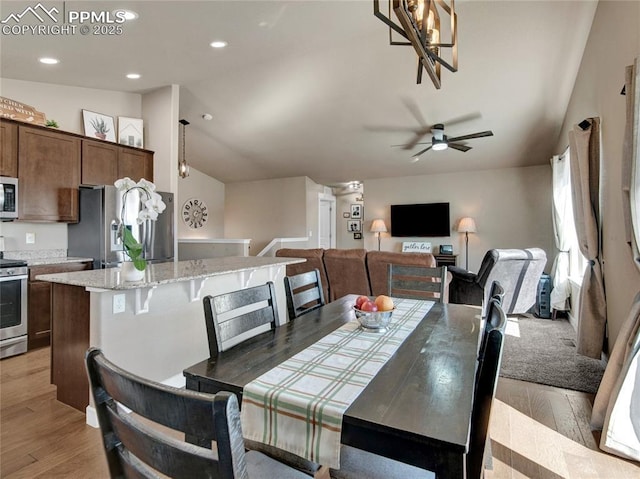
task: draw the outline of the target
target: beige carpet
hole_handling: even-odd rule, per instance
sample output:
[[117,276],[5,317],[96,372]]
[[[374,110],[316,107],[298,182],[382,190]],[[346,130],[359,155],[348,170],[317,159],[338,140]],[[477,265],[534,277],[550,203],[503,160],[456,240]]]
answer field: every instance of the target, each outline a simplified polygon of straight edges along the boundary
[[596,392],[601,380],[606,365],[604,361],[591,359],[577,354],[575,345],[576,337],[575,331],[567,319],[558,319],[554,320],[537,318],[532,315],[509,316],[506,332],[503,357],[500,376],[536,383],[592,393]]

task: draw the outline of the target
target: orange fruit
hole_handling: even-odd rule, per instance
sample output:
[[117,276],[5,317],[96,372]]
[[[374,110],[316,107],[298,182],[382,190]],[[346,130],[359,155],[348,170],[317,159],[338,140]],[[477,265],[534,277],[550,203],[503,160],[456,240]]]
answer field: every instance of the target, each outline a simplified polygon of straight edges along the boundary
[[379,312],[380,311],[389,311],[393,309],[394,307],[393,299],[388,296],[384,295],[380,295],[375,298],[375,303],[378,307]]

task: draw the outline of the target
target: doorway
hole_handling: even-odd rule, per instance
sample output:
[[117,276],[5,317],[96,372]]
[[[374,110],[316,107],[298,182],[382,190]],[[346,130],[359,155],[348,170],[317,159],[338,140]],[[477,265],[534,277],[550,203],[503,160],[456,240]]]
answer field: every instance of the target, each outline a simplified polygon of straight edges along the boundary
[[321,194],[319,197],[319,205],[318,216],[319,220],[318,225],[318,247],[321,248],[327,249],[336,247],[335,227],[336,221],[336,199],[332,196]]

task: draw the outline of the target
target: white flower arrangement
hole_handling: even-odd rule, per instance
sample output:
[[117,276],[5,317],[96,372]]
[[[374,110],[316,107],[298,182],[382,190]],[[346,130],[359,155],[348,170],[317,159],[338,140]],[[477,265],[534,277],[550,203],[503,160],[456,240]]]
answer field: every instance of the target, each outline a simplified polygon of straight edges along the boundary
[[163,201],[161,197],[156,191],[156,186],[152,183],[143,178],[137,183],[128,177],[117,180],[114,184],[118,191],[122,193],[122,207],[118,235],[122,240],[125,254],[131,259],[136,269],[142,272],[146,267],[146,260],[142,257],[143,249],[142,244],[137,241],[130,230],[125,223],[124,216],[127,195],[132,191],[139,191],[141,204],[144,206],[139,212],[136,220],[139,225],[148,220],[152,221],[156,221],[159,215],[166,209],[166,205]]

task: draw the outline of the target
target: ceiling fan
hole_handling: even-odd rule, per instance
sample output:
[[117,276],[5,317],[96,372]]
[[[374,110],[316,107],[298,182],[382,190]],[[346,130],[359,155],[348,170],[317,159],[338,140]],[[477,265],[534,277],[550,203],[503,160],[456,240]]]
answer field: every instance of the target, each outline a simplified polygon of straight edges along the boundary
[[413,162],[418,161],[420,156],[421,155],[431,149],[435,151],[441,151],[450,148],[460,151],[465,152],[471,149],[471,147],[457,142],[477,138],[493,136],[493,132],[489,130],[450,138],[444,134],[444,124],[434,124],[431,128],[432,139],[431,142],[413,142],[403,145],[393,145],[402,147],[405,149],[410,149],[417,145],[427,144],[427,147],[413,155]]

